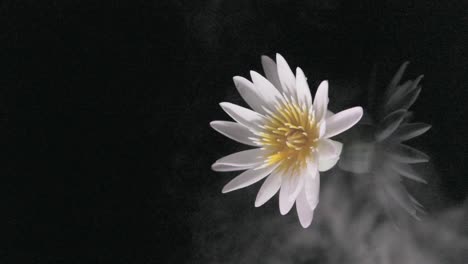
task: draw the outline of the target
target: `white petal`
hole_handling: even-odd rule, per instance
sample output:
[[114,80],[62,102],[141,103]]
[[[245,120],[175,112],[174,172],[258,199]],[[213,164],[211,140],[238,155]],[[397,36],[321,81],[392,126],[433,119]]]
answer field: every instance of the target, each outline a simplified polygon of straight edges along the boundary
[[426,154],[418,150],[403,144],[399,144],[391,149],[390,157],[399,162],[406,163],[410,164],[415,163],[427,162],[429,160],[429,156]]
[[337,155],[340,156],[343,148],[343,143],[339,142],[340,141],[330,140],[333,145],[334,145]]
[[317,150],[319,157],[319,161],[322,160],[332,159],[335,158],[340,155],[342,148],[342,143],[328,139],[320,139],[317,145]]
[[307,200],[310,206],[310,208],[315,209],[318,203],[319,198],[320,180],[320,176],[315,162],[310,162],[308,165],[307,171],[309,172],[306,176],[304,180],[304,189]]
[[283,215],[287,214],[291,209],[294,204],[294,200],[289,199],[292,187],[292,179],[293,178],[288,175],[283,175],[283,177],[280,191],[279,200],[280,213]]
[[276,54],[276,60],[279,78],[284,93],[295,97],[295,86],[296,80],[295,82],[295,77],[288,64],[284,58],[279,54]]
[[320,122],[323,118],[325,118],[327,112],[328,98],[328,81],[322,81],[319,86],[317,90],[314,98],[313,107],[315,114],[316,120]]
[[299,193],[303,188],[304,184],[304,176],[301,174],[290,175],[291,179],[291,183],[289,191],[290,191],[289,195],[289,199],[294,202],[296,199]]
[[296,70],[296,90],[299,103],[308,106],[312,105],[312,98],[309,87],[307,83],[306,78],[302,70],[298,67]]
[[236,141],[247,145],[254,146],[258,147],[258,145],[251,139],[256,137],[248,128],[240,124],[234,122],[226,121],[212,121],[210,124],[213,129],[227,137]]
[[277,167],[274,166],[271,166],[262,168],[255,169],[251,169],[244,172],[230,181],[229,183],[225,185],[222,191],[222,193],[226,193],[232,191],[249,186],[249,185],[253,184],[267,176]]
[[241,96],[248,105],[255,111],[259,113],[264,114],[265,112],[262,107],[266,105],[264,99],[259,95],[259,91],[256,90],[253,83],[243,77],[238,76],[234,76],[233,80],[238,91]]
[[303,228],[307,228],[311,223],[313,218],[314,210],[310,207],[308,202],[306,198],[305,192],[303,189],[298,196],[297,200],[296,201],[296,207],[298,215],[299,220]]
[[416,137],[423,134],[431,128],[431,125],[426,124],[422,123],[412,123],[410,124],[405,124],[401,126],[397,129],[393,135],[393,139],[394,138],[400,141],[405,141]]
[[324,137],[323,136],[325,135],[326,131],[326,120],[324,119],[318,123],[318,130],[319,132],[318,137],[319,139]]
[[223,102],[220,105],[226,113],[239,123],[247,127],[252,130],[260,130],[259,126],[264,122],[264,117],[260,114],[251,110],[231,103]]
[[259,164],[248,165],[242,166],[238,166],[222,164],[218,164],[214,163],[211,167],[213,171],[224,172],[234,171],[238,171],[250,169],[255,167],[256,166],[261,165]]
[[224,157],[216,161],[215,164],[222,165],[240,166],[244,166],[253,165],[261,163],[265,160],[265,156],[268,152],[264,149],[260,148],[255,148],[257,149],[253,149],[237,152]]
[[318,165],[318,170],[321,171],[326,171],[330,169],[335,166],[338,161],[339,160],[342,149],[343,144],[337,141],[335,141],[328,139],[323,139],[319,141],[318,148],[318,159],[319,157]]
[[261,58],[262,66],[264,71],[267,78],[278,90],[282,91],[281,83],[280,82],[276,63],[269,57],[264,55]]
[[334,167],[339,160],[339,156],[331,159],[323,160],[319,161],[318,168],[318,170],[322,172],[327,171]]
[[272,83],[267,80],[266,78],[259,74],[254,71],[250,71],[251,77],[256,90],[259,91],[260,94],[265,102],[265,106],[273,110],[275,105],[276,105],[282,100],[282,96],[280,92],[274,87]]
[[378,142],[382,141],[389,137],[400,125],[406,115],[406,110],[401,109],[403,110],[398,110],[393,112],[386,116],[378,126],[375,137]]
[[269,177],[265,180],[260,189],[257,195],[255,203],[255,207],[259,207],[265,203],[270,199],[277,193],[281,186],[282,178],[282,174],[276,171],[273,171]]
[[340,112],[332,116],[326,120],[326,132],[324,136],[325,138],[329,138],[336,135],[341,133],[347,130],[356,124],[361,118],[363,114],[363,109],[360,107],[354,107]]

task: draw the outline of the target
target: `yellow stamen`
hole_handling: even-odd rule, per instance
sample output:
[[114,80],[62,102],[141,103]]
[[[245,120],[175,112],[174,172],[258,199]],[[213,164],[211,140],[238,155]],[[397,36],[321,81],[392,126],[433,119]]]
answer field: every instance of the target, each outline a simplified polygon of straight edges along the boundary
[[295,100],[285,100],[282,104],[277,107],[275,112],[269,112],[266,123],[263,127],[264,131],[260,134],[262,146],[271,153],[266,160],[269,165],[277,164],[281,170],[288,171],[298,171],[306,166],[307,160],[313,158],[312,152],[315,152],[318,139],[318,126],[315,120],[314,112],[306,106],[299,106]]

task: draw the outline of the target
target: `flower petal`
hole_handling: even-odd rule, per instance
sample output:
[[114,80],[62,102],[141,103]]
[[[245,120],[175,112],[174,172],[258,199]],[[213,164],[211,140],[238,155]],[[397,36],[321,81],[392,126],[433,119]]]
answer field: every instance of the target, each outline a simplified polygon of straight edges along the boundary
[[295,84],[296,82],[295,77],[293,73],[285,59],[279,54],[276,54],[277,71],[278,73],[283,92],[290,96],[294,96],[294,98],[296,94],[295,91]]
[[319,122],[324,118],[325,118],[327,112],[328,98],[328,81],[322,81],[317,89],[314,100],[313,105],[313,109],[315,113],[315,117],[318,122]]
[[276,167],[277,166],[269,166],[267,167],[259,168],[255,169],[251,169],[244,172],[230,181],[230,182],[225,185],[221,193],[225,193],[229,192],[246,187],[253,184],[269,175]]
[[398,162],[411,164],[416,163],[426,162],[429,160],[429,156],[426,154],[418,150],[403,144],[399,144],[391,149],[390,156],[392,158],[396,161]]
[[250,169],[260,164],[247,165],[243,166],[238,166],[222,164],[218,164],[214,163],[211,167],[213,171],[223,172],[238,171]]
[[393,135],[393,139],[394,138],[402,142],[416,137],[421,135],[428,131],[431,127],[432,126],[424,123],[412,123],[410,124],[405,124],[401,126],[397,129]]
[[294,202],[296,199],[299,193],[303,188],[304,182],[304,175],[303,175],[299,173],[291,176],[291,183],[290,188],[289,199]]
[[319,134],[318,132],[318,137],[319,139],[323,138],[324,134],[325,136],[326,130],[326,120],[324,119],[317,124],[318,130]]
[[361,118],[363,114],[363,109],[360,107],[354,107],[340,112],[332,116],[326,120],[326,132],[323,138],[329,138],[336,135],[341,133],[347,130],[356,124]]
[[213,129],[227,137],[238,142],[248,145],[259,147],[252,139],[256,137],[248,128],[242,125],[235,122],[225,121],[213,121],[209,123]]
[[318,172],[317,168],[317,164],[314,162],[309,162],[307,171],[309,171],[309,174],[305,176],[304,183],[304,189],[306,197],[307,200],[310,206],[310,208],[314,209],[317,205],[319,200],[320,178],[319,172]]
[[291,209],[294,204],[294,200],[289,199],[290,193],[291,193],[291,189],[293,189],[292,184],[292,179],[293,178],[288,175],[283,175],[283,177],[280,191],[279,200],[280,213],[283,215],[287,214]]
[[276,64],[270,57],[263,55],[261,59],[262,66],[266,77],[279,91],[282,91],[281,83],[280,83],[277,66]]
[[264,114],[265,112],[262,107],[266,105],[265,100],[259,95],[259,91],[256,90],[253,83],[250,82],[250,81],[243,77],[238,76],[234,76],[233,80],[238,91],[241,96],[248,105],[255,111],[259,113]]
[[260,130],[259,126],[263,123],[264,119],[264,117],[260,114],[251,110],[231,103],[223,102],[220,105],[226,113],[239,123],[247,127],[252,130]]
[[328,139],[320,139],[317,145],[317,150],[319,157],[319,161],[322,160],[326,160],[335,158],[340,155],[342,148],[342,143]]
[[312,98],[309,87],[307,83],[306,78],[301,68],[297,67],[299,68],[296,68],[296,89],[298,101],[301,105],[304,104],[308,106],[312,105]]
[[343,145],[341,142],[335,141],[328,139],[323,139],[319,141],[318,148],[318,170],[321,171],[326,171],[334,167],[340,158],[340,153],[341,155]]
[[314,210],[310,207],[308,202],[306,198],[305,192],[303,189],[298,196],[297,200],[296,201],[296,207],[298,215],[299,220],[303,228],[305,228],[309,227],[311,223],[313,218]]
[[281,186],[282,180],[282,175],[281,173],[277,171],[273,171],[269,177],[265,180],[260,189],[257,195],[255,203],[255,207],[259,207],[265,203],[270,199],[277,193]]
[[240,166],[244,166],[253,165],[261,163],[265,160],[265,156],[268,152],[264,149],[260,148],[255,148],[257,149],[253,149],[237,152],[224,157],[216,161],[215,164],[223,165]]
[[321,160],[318,165],[318,170],[321,172],[327,171],[334,167],[339,160],[340,159],[339,156],[334,158],[326,160]]
[[259,91],[260,94],[266,105],[265,106],[270,109],[272,110],[276,109],[274,107],[282,100],[282,96],[280,92],[275,88],[273,84],[266,79],[266,78],[259,74],[254,71],[250,71],[251,77],[256,90]]
[[402,109],[393,112],[385,117],[379,125],[377,129],[375,137],[377,141],[381,142],[382,141],[386,139],[391,135],[393,134],[395,130],[399,127],[406,115],[406,110]]

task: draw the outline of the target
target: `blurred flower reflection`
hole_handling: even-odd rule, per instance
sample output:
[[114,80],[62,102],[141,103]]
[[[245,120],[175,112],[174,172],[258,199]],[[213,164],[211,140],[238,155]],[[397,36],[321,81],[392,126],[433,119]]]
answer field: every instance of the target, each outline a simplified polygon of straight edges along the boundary
[[405,62],[399,69],[384,92],[383,99],[371,113],[367,113],[367,122],[354,131],[353,135],[348,138],[339,165],[341,169],[357,174],[365,174],[373,180],[376,199],[384,205],[389,213],[393,213],[394,205],[401,207],[414,217],[419,219],[418,214],[423,213],[422,205],[409,193],[401,183],[401,177],[422,183],[427,183],[414,168],[414,164],[426,162],[430,159],[426,154],[405,144],[409,140],[419,136],[428,131],[431,125],[415,122],[411,122],[412,114],[408,109],[413,105],[421,91],[420,83],[422,75],[415,79],[400,83],[407,66],[409,62]]

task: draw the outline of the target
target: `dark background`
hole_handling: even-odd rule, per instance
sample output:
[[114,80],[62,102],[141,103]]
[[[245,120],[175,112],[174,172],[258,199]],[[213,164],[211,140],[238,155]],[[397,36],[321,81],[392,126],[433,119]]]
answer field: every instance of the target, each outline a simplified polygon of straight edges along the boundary
[[226,179],[210,170],[211,163],[216,159],[239,148],[237,144],[224,139],[209,128],[210,120],[226,119],[217,102],[228,100],[241,103],[232,83],[233,75],[247,76],[250,69],[260,71],[260,55],[280,53],[294,66],[300,65],[308,74],[312,88],[321,80],[328,79],[348,95],[365,107],[366,87],[372,68],[376,70],[378,79],[386,82],[404,60],[412,61],[406,76],[411,78],[424,73],[423,91],[413,109],[419,120],[434,125],[428,135],[417,144],[432,157],[433,165],[440,176],[437,180],[443,202],[447,206],[461,204],[467,197],[467,142],[468,24],[468,5],[462,1],[269,1],[173,1],[169,3],[154,0],[137,3],[86,1],[2,1],[0,5],[0,80],[1,134],[5,164],[0,175],[1,233],[0,263],[198,263],[193,257],[191,215],[199,211],[198,198],[218,194]]

